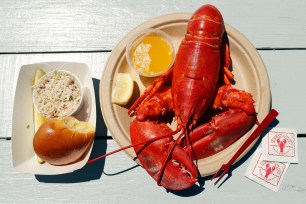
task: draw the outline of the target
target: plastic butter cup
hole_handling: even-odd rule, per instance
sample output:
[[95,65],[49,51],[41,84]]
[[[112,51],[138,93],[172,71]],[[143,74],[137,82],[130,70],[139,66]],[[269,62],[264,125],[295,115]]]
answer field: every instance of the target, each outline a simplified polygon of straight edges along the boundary
[[129,66],[131,67],[139,73],[139,75],[146,77],[155,77],[160,75],[164,73],[170,69],[173,64],[175,60],[175,49],[172,41],[170,36],[162,30],[154,29],[145,29],[134,36],[131,40],[126,47],[126,58]]
[[[38,112],[40,114],[47,118],[50,118],[62,116],[71,116],[77,113],[81,110],[83,103],[83,88],[81,83],[79,79],[72,73],[68,71],[64,70],[55,70],[45,74],[45,75],[41,77],[37,84],[35,84],[33,88],[34,88],[32,96],[33,98],[33,103],[35,108]],[[38,98],[43,96],[41,96],[35,89],[35,87],[39,87],[37,86],[43,83],[43,81],[44,81],[49,79],[57,73],[63,74],[70,77],[73,79],[73,83],[76,83],[76,86],[78,90],[77,92],[77,96],[80,100],[71,107],[71,104],[68,102],[67,105],[71,110],[67,112],[63,113],[59,112],[52,116],[48,115],[38,104]],[[72,91],[68,86],[61,86],[59,92]],[[58,94],[59,93],[55,93],[55,89],[51,88],[50,91],[51,91],[50,95],[54,96],[54,94]],[[50,102],[49,99],[50,98],[46,99],[42,99],[43,102],[46,103]],[[74,100],[73,97],[72,99],[67,99],[69,100],[67,101]],[[61,107],[56,107],[59,108]]]

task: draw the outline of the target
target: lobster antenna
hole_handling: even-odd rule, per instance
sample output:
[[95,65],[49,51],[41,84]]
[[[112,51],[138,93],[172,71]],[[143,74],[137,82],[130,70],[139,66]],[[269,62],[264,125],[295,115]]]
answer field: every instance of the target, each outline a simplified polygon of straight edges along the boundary
[[108,156],[124,150],[126,149],[140,145],[147,144],[154,142],[154,141],[168,137],[170,137],[179,132],[178,130],[175,131],[170,134],[166,134],[168,135],[161,136],[154,138],[152,138],[146,141],[134,144],[129,145],[113,151],[108,153],[95,158],[91,159],[87,161],[87,164],[90,164],[94,162],[104,158]]
[[[168,162],[169,162],[170,157],[172,154],[176,145],[177,145],[178,141],[180,141],[183,136],[185,131],[184,132],[184,128],[183,130],[179,136],[174,142],[174,143],[171,148],[164,163],[163,164],[160,170],[160,172],[157,179],[157,184],[160,185],[164,171]],[[181,131],[181,129],[177,129],[176,131],[171,134],[173,135],[177,133],[177,132]]]

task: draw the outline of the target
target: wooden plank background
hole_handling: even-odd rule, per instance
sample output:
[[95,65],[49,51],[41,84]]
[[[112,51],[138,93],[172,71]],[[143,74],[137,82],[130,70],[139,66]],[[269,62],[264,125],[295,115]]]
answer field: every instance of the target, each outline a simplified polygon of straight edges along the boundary
[[[78,0],[34,0],[30,1],[14,0],[0,0],[0,7],[0,153],[0,203],[187,203],[276,203],[304,203],[306,199],[306,179],[304,175],[306,170],[306,128],[305,124],[306,118],[306,87],[304,83],[306,57],[306,1],[302,0],[259,0],[253,1],[233,0],[229,1],[171,0],[126,0],[106,1],[92,0],[88,1]],[[98,84],[109,54],[119,41],[136,26],[154,17],[171,13],[184,12],[192,12],[205,3],[212,3],[220,9],[226,22],[244,34],[259,51],[269,73],[272,95],[272,107],[280,111],[278,119],[278,127],[297,128],[299,135],[299,163],[290,166],[278,193],[269,190],[245,178],[244,174],[249,164],[252,153],[259,144],[254,147],[246,157],[234,166],[231,177],[219,188],[214,187],[208,177],[201,180],[202,188],[194,188],[181,192],[172,192],[156,185],[143,169],[121,152],[70,174],[51,176],[32,175],[15,172],[12,166],[11,145],[13,100],[19,71],[21,65],[47,61],[70,61],[87,63],[90,68],[94,82]],[[101,113],[97,108],[99,125],[93,150],[92,157],[117,149],[115,141],[105,136],[110,136],[106,129]],[[99,93],[96,86],[96,98]]]
[[[123,203],[165,203],[186,204],[186,202],[219,204],[228,203],[246,203],[250,204],[267,203],[289,204],[287,203],[304,204],[306,197],[306,181],[305,177],[306,161],[303,157],[298,164],[291,164],[287,172],[279,191],[276,193],[244,177],[245,172],[250,162],[250,155],[253,151],[250,152],[246,159],[235,165],[231,177],[219,188],[213,185],[209,177],[201,179],[202,188],[197,187],[181,192],[176,192],[166,191],[163,187],[158,187],[154,180],[149,177],[145,171],[122,152],[87,166],[80,170],[69,174],[50,176],[23,174],[16,172],[12,169],[10,145],[10,141],[0,141],[0,147],[3,158],[0,159],[0,203],[104,203],[108,204]],[[96,140],[92,155],[99,154],[104,151],[116,150],[117,146],[113,140]],[[306,146],[305,140],[299,148],[299,153],[301,156],[306,154]]]
[[203,4],[210,3],[218,7],[224,16],[225,21],[246,35],[255,46],[260,49],[289,48],[306,48],[306,40],[305,35],[306,31],[305,16],[305,2],[302,0],[289,1],[269,0],[268,4],[266,0],[247,1],[237,0],[225,1],[171,0],[146,0],[142,1],[138,0],[100,1],[96,0],[92,1],[58,0],[49,1],[39,0],[28,1],[8,0],[2,0],[0,3],[0,22],[1,26],[0,33],[1,38],[0,45],[0,53],[31,52],[78,51],[99,51],[112,50],[121,38],[136,26],[151,18],[162,15],[179,12],[187,12],[191,13]]

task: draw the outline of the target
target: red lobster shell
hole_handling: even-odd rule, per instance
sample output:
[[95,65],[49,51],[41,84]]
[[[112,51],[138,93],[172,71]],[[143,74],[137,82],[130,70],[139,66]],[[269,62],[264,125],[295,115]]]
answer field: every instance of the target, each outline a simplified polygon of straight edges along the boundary
[[[252,127],[256,120],[256,115],[251,94],[233,88],[229,85],[234,76],[229,70],[230,60],[229,44],[221,13],[213,5],[204,5],[193,14],[187,26],[187,33],[181,43],[173,67],[166,73],[154,81],[152,85],[147,88],[143,94],[133,105],[129,110],[129,115],[132,111],[136,111],[136,119],[131,123],[130,130],[131,141],[140,163],[146,170],[158,183],[166,188],[174,190],[180,190],[188,188],[195,184],[198,173],[192,159],[198,159],[210,156],[220,151],[230,145]],[[208,122],[196,128],[197,122],[207,111],[213,105],[215,109],[220,109],[225,112],[215,116]],[[173,109],[178,124],[177,130],[172,131],[160,118]],[[227,85],[217,89],[221,80]],[[176,141],[172,137],[175,133],[180,133]],[[165,85],[172,81],[171,88]]]

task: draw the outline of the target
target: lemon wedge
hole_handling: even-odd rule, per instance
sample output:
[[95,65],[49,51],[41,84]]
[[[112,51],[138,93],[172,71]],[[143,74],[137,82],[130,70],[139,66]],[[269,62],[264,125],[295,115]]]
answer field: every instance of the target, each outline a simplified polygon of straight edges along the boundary
[[132,79],[130,75],[126,73],[118,73],[116,77],[115,85],[112,94],[112,103],[114,103],[120,105],[126,105],[129,101],[132,96],[134,87],[134,84]]
[[[35,133],[36,133],[40,126],[47,121],[47,119],[37,112],[37,111],[33,105],[34,119],[34,129]],[[33,85],[35,85],[44,74],[45,76],[45,72],[41,69],[37,69],[35,73],[34,82],[33,80]],[[44,163],[44,161],[40,158],[37,156],[37,159],[40,164]]]
[[[34,126],[35,134],[39,128],[43,123],[47,121],[46,117],[45,119],[41,114],[39,114],[35,108],[33,108],[34,110]],[[45,75],[45,72],[43,70],[39,69],[37,69],[35,73],[34,81],[33,84],[36,84],[43,75]]]

